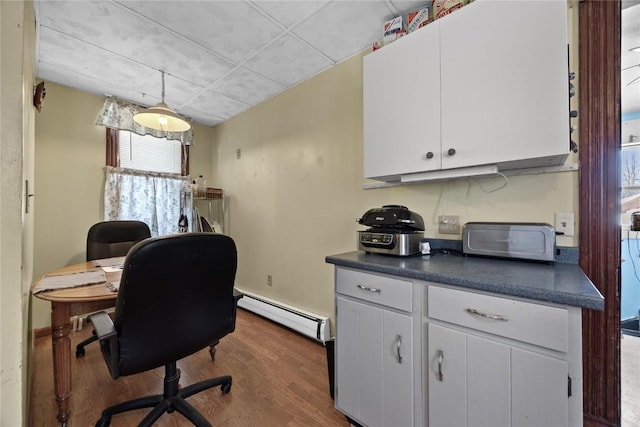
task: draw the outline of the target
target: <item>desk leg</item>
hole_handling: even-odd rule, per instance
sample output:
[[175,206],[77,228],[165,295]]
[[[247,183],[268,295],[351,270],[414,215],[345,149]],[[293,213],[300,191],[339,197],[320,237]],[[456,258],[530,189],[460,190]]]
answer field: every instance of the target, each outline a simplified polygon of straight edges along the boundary
[[52,302],[52,311],[51,315],[52,323],[52,345],[55,391],[59,412],[57,416],[58,421],[65,427],[68,423],[70,411],[69,408],[69,401],[71,393],[71,348],[69,335],[71,327],[70,322],[70,313],[69,304],[57,302]]

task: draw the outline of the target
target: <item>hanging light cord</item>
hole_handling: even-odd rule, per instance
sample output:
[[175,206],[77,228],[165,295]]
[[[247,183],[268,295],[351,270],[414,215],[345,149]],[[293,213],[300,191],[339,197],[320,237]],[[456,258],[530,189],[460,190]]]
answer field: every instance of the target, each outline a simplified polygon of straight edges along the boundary
[[164,104],[165,100],[165,84],[164,71],[161,70],[162,80],[162,101]]

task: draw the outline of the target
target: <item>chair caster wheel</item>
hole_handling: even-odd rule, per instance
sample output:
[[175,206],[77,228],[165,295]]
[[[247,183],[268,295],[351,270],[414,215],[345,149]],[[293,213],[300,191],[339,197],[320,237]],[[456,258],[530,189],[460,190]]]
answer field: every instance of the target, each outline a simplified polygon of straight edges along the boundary
[[76,357],[79,358],[85,356],[85,349],[83,348],[77,348],[76,351]]
[[223,384],[222,384],[221,388],[222,394],[228,394],[231,390],[231,386],[232,386],[231,382]]

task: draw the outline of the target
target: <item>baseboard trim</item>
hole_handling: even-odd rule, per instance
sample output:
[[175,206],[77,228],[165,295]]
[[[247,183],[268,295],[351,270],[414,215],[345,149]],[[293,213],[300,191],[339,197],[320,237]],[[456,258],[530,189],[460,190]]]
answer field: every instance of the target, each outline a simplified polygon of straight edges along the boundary
[[43,328],[35,329],[33,330],[34,334],[33,334],[35,338],[39,338],[47,336],[51,336],[51,326]]

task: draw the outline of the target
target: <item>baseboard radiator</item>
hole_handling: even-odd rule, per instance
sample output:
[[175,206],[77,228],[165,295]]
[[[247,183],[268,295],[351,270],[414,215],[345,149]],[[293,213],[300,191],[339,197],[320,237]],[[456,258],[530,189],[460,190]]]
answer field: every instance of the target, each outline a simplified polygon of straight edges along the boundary
[[330,339],[330,318],[305,311],[261,297],[256,296],[249,294],[243,292],[244,296],[238,301],[238,306],[242,308],[255,313],[296,331],[315,340],[323,343]]

